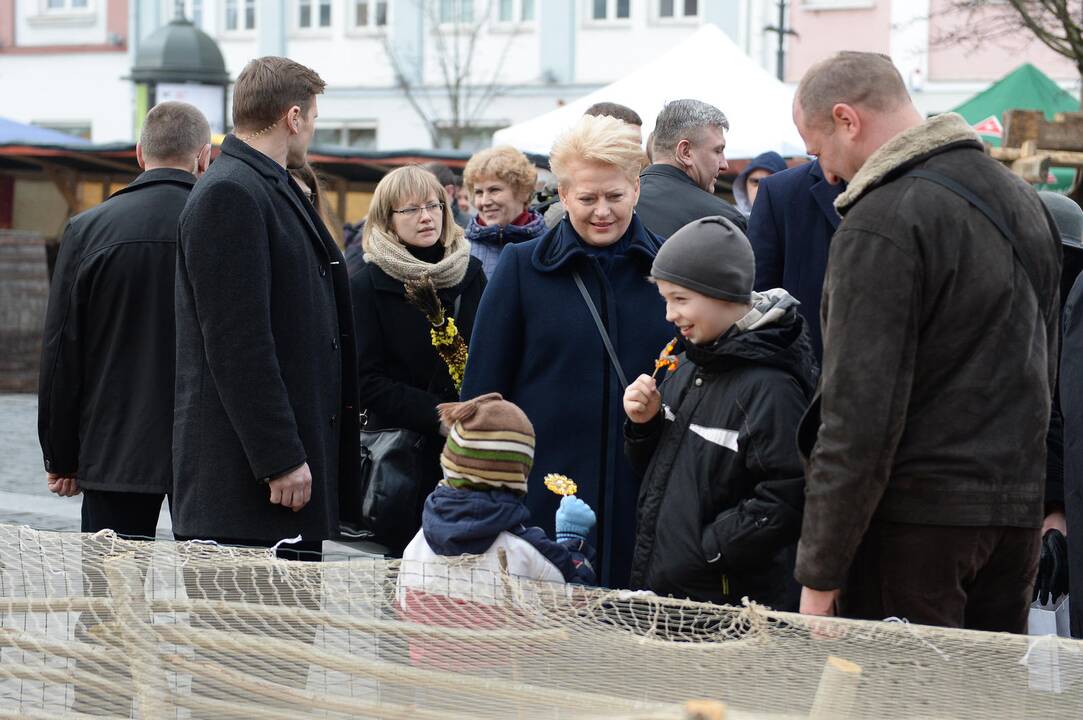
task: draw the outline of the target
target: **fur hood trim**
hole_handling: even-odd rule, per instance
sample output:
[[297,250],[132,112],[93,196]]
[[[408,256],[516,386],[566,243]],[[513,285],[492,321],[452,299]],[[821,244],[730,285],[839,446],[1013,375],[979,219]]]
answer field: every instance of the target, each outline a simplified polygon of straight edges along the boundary
[[944,146],[965,141],[980,143],[979,137],[966,120],[956,113],[945,113],[900,133],[883,145],[868,158],[849,184],[846,190],[836,198],[834,205],[842,215],[862,196],[877,185],[894,170],[920,157],[927,155]]

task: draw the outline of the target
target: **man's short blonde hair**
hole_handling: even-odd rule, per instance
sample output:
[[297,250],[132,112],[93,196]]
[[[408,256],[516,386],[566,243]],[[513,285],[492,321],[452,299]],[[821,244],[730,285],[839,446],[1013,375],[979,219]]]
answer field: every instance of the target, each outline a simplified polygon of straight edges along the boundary
[[571,166],[578,161],[584,161],[611,165],[622,170],[633,183],[645,165],[645,155],[640,143],[641,135],[638,129],[621,120],[608,116],[582,116],[575,125],[558,136],[550,151],[550,167],[557,179],[558,186],[565,187],[570,178]]
[[516,199],[527,203],[534,191],[537,178],[537,170],[523,153],[509,146],[499,146],[480,151],[471,157],[465,167],[463,175],[463,183],[469,197],[473,195],[475,186],[483,184],[484,180],[494,178],[508,185]]
[[395,237],[392,220],[394,210],[402,210],[408,205],[425,203],[428,197],[433,196],[443,204],[442,216],[443,220],[439,242],[446,247],[451,240],[451,234],[459,227],[455,224],[446,190],[432,172],[415,165],[411,165],[398,168],[385,175],[375,189],[367,218],[363,235],[362,246],[366,252],[370,251],[370,231],[374,228]]

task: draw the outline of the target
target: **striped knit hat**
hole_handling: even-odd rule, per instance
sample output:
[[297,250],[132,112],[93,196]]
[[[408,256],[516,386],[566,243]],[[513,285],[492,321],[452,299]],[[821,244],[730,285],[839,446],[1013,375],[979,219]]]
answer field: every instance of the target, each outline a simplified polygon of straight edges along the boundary
[[496,487],[503,487],[525,494],[527,490],[527,477],[533,464],[535,436],[531,423],[521,409],[497,393],[490,393],[466,402],[443,404],[437,407],[441,419],[450,431],[440,459],[444,475],[442,483],[452,487],[486,490]]

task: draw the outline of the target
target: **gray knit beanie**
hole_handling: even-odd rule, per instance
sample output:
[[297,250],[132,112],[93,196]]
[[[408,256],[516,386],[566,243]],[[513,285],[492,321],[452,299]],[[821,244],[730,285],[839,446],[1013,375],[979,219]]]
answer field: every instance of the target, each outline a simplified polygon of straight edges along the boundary
[[653,263],[652,278],[668,281],[710,297],[737,303],[750,303],[755,273],[755,261],[751,246],[745,235],[729,220],[721,216],[712,216],[693,221],[677,231],[664,242]]

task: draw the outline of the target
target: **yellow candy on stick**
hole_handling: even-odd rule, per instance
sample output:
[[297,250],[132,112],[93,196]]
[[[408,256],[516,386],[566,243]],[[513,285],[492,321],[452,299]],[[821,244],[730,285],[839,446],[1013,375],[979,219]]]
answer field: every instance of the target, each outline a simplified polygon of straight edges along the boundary
[[563,496],[573,496],[577,491],[577,487],[576,483],[565,475],[557,474],[547,474],[543,480],[545,487],[554,493]]

